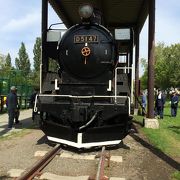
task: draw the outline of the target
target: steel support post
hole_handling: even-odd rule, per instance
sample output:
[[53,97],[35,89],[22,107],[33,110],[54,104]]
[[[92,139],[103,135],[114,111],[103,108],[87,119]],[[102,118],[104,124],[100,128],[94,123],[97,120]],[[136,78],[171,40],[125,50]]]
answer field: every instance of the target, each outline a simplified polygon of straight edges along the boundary
[[154,118],[154,64],[155,60],[154,56],[155,42],[155,0],[150,0],[149,3],[149,30],[148,47],[148,107],[147,118]]
[[41,67],[41,75],[42,79],[40,80],[44,79],[44,75],[48,70],[48,59],[46,53],[46,43],[47,35],[48,19],[48,0],[42,0],[42,24],[41,28],[42,44],[42,50],[41,59],[42,57],[41,64],[42,64]]
[[[133,51],[134,39],[134,34],[132,29],[131,30],[130,46],[130,54],[129,59],[130,57],[130,62],[129,67],[133,67]],[[131,104],[134,104],[134,101],[133,96],[134,98],[133,92],[134,88],[133,79],[133,68],[132,68],[130,72],[130,76],[131,90]]]
[[137,97],[138,99],[140,89],[139,88],[139,32],[137,27],[136,31],[136,35],[135,33],[136,37],[135,35],[136,39],[135,54],[135,108],[138,109],[138,101]]

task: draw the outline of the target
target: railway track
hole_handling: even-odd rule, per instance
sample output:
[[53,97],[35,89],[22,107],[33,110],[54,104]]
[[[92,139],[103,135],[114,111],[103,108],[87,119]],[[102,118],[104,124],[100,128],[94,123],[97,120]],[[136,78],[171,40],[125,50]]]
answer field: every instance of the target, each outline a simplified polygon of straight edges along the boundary
[[[42,175],[41,171],[50,163],[57,154],[61,154],[62,150],[61,145],[58,144],[42,158],[26,171],[19,177],[15,179],[18,180],[33,180],[34,178]],[[95,157],[96,159],[99,158],[99,160],[97,170],[95,175],[93,176],[89,176],[88,180],[106,180],[110,179],[104,174],[105,163],[107,159],[108,165],[109,168],[110,164],[110,153],[107,153],[105,149],[105,146],[103,146],[101,152]]]
[[58,144],[41,159],[36,163],[28,170],[21,176],[18,178],[16,179],[19,180],[31,180],[36,176],[38,176],[42,173],[41,172],[44,168],[56,155],[62,151],[61,145],[59,144]]

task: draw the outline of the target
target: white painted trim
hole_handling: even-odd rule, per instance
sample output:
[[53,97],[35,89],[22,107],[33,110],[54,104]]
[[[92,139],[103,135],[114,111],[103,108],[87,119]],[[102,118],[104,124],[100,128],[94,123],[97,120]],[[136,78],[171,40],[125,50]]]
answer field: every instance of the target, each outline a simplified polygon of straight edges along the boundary
[[55,80],[55,90],[59,90],[58,84],[58,80],[56,78]]
[[82,144],[82,133],[78,133],[77,137],[77,141],[79,142],[77,142],[79,145]]
[[120,140],[108,141],[100,142],[84,143],[77,143],[70,141],[66,140],[53,137],[49,136],[47,136],[48,140],[49,140],[60,143],[64,144],[78,148],[88,148],[98,146],[111,145],[115,145],[120,143],[122,141]]
[[112,83],[111,79],[110,81],[109,79],[109,86],[107,90],[107,91],[111,91]]
[[37,101],[38,95],[36,94],[34,106],[34,112],[37,112]]
[[[134,82],[133,78],[133,74],[134,74],[133,68],[132,68],[131,77],[131,103],[133,103],[134,102],[133,97],[133,93],[134,85],[133,80]],[[132,67],[133,67],[134,66],[132,62]]]
[[[42,66],[43,66],[42,62],[41,62],[40,67],[40,85],[39,83],[40,87],[40,93],[42,93]],[[42,49],[41,51],[41,61],[42,61]]]

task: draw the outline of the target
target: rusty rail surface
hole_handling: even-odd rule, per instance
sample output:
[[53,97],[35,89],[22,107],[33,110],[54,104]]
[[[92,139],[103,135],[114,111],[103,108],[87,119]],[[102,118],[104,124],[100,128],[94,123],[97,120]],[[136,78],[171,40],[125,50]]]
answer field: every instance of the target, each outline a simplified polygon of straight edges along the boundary
[[109,180],[109,177],[105,176],[104,174],[105,162],[107,158],[108,162],[108,168],[110,165],[110,152],[108,155],[105,151],[105,145],[104,147],[103,145],[102,150],[100,154],[95,157],[100,159],[99,160],[97,172],[95,177],[89,177],[89,179],[87,180]]
[[31,180],[36,176],[40,175],[40,173],[45,166],[61,151],[62,150],[60,144],[58,144],[39,161],[33,165],[31,169],[26,171],[25,174],[24,174],[18,178],[16,179],[19,180]]

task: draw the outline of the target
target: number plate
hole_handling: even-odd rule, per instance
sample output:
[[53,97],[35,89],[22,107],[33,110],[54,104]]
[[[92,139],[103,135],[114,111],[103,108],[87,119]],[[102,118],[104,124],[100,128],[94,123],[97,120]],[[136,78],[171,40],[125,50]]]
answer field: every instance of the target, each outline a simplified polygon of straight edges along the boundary
[[98,42],[98,36],[96,35],[75,35],[74,38],[74,43],[91,43]]

